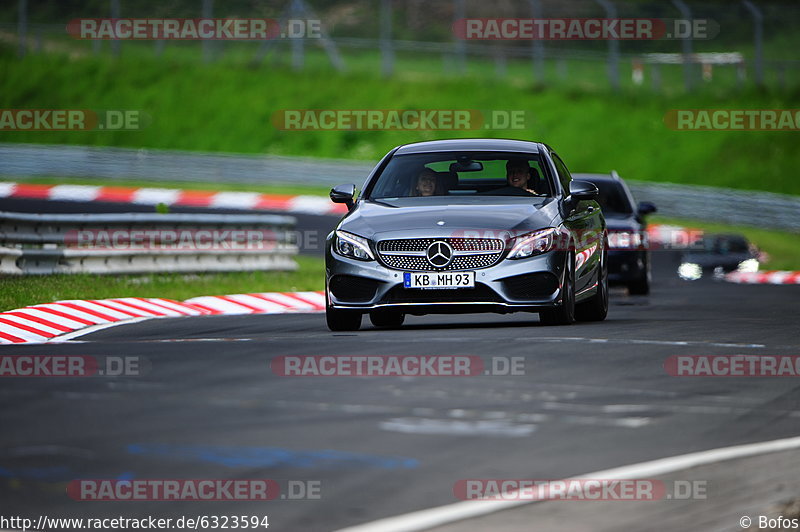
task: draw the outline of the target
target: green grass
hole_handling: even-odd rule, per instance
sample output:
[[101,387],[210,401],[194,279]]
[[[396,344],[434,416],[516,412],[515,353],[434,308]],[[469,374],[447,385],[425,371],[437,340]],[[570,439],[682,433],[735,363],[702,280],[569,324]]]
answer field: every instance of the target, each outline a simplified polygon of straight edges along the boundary
[[[624,177],[639,180],[697,184],[800,194],[800,180],[795,179],[797,132],[672,131],[663,124],[664,113],[673,108],[797,108],[800,91],[734,91],[714,86],[699,89],[696,93],[671,92],[660,95],[628,87],[617,94],[576,81],[572,87],[533,85],[529,75],[498,81],[490,70],[460,78],[408,73],[386,80],[373,73],[355,71],[339,75],[308,59],[308,69],[297,74],[281,64],[256,67],[234,60],[203,64],[170,54],[158,59],[144,54],[126,53],[118,60],[102,55],[72,58],[56,55],[32,55],[18,61],[10,47],[0,45],[0,108],[139,109],[153,118],[149,126],[141,131],[37,132],[0,132],[1,142],[55,143],[255,153],[376,160],[397,144],[438,138],[487,136],[544,140],[556,148],[574,172],[605,172],[615,169]],[[522,130],[403,131],[281,131],[271,124],[272,113],[284,109],[436,109],[525,110],[530,118]]]
[[251,272],[188,274],[162,274],[101,276],[85,274],[40,276],[0,276],[0,312],[30,305],[68,299],[95,299],[129,297],[153,297],[173,299],[179,301],[198,296],[261,292],[322,290],[324,285],[324,267],[322,258],[297,256],[299,268],[293,272]]
[[800,270],[800,233],[769,230],[743,226],[733,226],[693,220],[669,218],[656,215],[649,218],[650,223],[668,224],[694,228],[714,233],[737,233],[745,236],[761,250],[767,253],[768,261],[760,266],[760,270]]

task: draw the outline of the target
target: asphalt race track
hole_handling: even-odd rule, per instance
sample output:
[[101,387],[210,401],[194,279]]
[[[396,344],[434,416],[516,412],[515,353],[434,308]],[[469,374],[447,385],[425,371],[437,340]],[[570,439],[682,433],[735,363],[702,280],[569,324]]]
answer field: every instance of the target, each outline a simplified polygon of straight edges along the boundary
[[[213,515],[268,515],[271,530],[329,530],[457,501],[452,488],[459,479],[483,478],[557,479],[617,466],[717,447],[796,436],[800,425],[799,390],[797,378],[670,377],[662,365],[671,355],[798,355],[797,322],[799,288],[791,286],[748,286],[702,280],[691,283],[677,279],[675,255],[654,252],[654,288],[650,297],[631,297],[614,290],[607,322],[560,327],[542,327],[534,314],[411,317],[400,330],[377,330],[368,323],[357,333],[329,333],[322,314],[206,317],[154,320],[108,328],[67,343],[1,348],[4,355],[87,355],[97,357],[140,357],[142,375],[119,377],[4,379],[0,391],[5,452],[0,456],[0,500],[17,515],[61,517],[169,517]],[[69,499],[64,488],[73,479],[265,479],[276,479],[283,488],[290,481],[320,482],[318,500],[181,502],[91,502]],[[490,366],[492,356],[523,357],[524,375],[457,377],[281,377],[271,371],[270,362],[279,355],[478,355]]]

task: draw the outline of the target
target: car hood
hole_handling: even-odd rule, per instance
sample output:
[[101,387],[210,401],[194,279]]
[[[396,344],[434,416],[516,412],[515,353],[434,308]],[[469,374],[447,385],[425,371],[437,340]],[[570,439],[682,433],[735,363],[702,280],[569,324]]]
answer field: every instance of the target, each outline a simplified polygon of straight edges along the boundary
[[419,202],[361,202],[356,210],[341,222],[339,229],[374,240],[390,238],[439,237],[466,236],[460,231],[485,231],[487,235],[499,234],[503,231],[523,232],[532,231],[551,226],[558,213],[556,201],[552,198],[537,198],[535,202],[523,202],[500,198],[483,198],[480,202],[437,204],[426,204]]

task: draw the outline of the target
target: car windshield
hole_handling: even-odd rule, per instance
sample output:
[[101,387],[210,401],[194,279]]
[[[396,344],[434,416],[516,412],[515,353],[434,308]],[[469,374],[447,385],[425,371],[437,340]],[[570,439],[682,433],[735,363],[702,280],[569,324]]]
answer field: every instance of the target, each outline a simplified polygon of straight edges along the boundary
[[594,180],[593,183],[598,187],[599,193],[597,200],[604,214],[614,214],[629,215],[633,213],[633,207],[630,203],[620,184],[604,180]]
[[367,198],[373,200],[412,197],[443,196],[551,196],[551,187],[539,156],[535,154],[479,152],[438,152],[434,153],[399,155],[393,157],[379,176],[367,190]]
[[704,241],[704,250],[709,253],[718,254],[737,254],[748,253],[749,247],[747,240],[742,237],[735,236],[728,236],[724,235],[720,236],[707,237]]

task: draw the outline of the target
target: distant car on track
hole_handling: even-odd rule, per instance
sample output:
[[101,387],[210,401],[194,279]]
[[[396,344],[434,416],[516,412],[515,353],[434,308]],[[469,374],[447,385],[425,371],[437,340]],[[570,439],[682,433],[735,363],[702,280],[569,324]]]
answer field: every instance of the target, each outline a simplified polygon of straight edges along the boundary
[[330,192],[332,201],[347,204],[349,211],[326,240],[326,320],[331,330],[358,330],[364,314],[368,314],[374,326],[401,326],[407,314],[536,311],[546,324],[568,324],[578,320],[604,320],[608,309],[606,223],[596,199],[597,187],[590,183],[573,180],[565,164],[549,146],[536,142],[490,139],[462,139],[414,143],[391,150],[372,171],[359,198],[355,199],[355,185],[339,185]]
[[608,225],[610,246],[609,255],[609,284],[626,286],[630,295],[646,295],[650,292],[651,275],[649,246],[645,216],[657,211],[656,206],[648,202],[636,203],[625,181],[614,170],[609,174],[593,174],[575,173],[574,178],[595,184],[599,190],[598,200]]
[[735,271],[752,272],[758,271],[760,263],[760,253],[756,247],[748,241],[745,236],[736,234],[706,234],[702,239],[682,254],[678,272],[680,277],[686,280],[697,280],[705,274],[723,274]]

